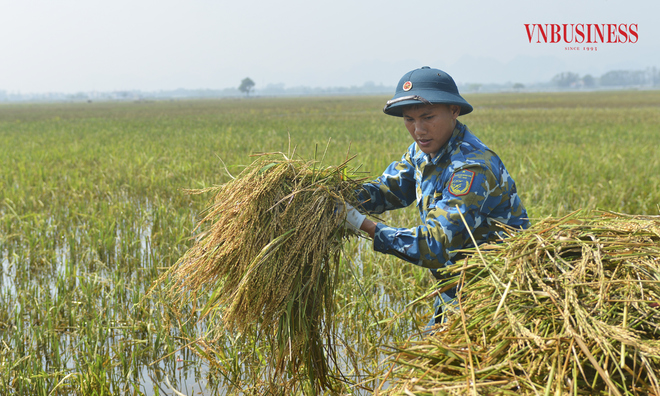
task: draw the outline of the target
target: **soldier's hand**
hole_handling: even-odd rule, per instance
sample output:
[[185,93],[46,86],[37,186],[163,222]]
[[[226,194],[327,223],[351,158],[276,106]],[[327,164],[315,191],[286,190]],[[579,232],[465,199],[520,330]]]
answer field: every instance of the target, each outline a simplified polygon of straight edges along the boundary
[[362,214],[356,209],[347,203],[337,203],[337,210],[344,219],[344,227],[353,231],[358,232],[363,223],[366,218],[365,214]]

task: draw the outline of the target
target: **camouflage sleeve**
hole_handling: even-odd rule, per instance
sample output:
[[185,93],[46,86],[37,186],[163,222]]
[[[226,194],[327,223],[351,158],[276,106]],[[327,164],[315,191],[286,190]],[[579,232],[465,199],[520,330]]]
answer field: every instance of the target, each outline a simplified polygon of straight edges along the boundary
[[[394,255],[405,260],[424,267],[433,269],[442,267],[456,255],[455,251],[473,245],[468,230],[472,232],[478,243],[495,238],[500,229],[488,215],[504,202],[505,206],[510,201],[505,187],[501,186],[498,179],[488,167],[477,165],[472,165],[455,170],[449,182],[439,181],[434,192],[423,197],[418,205],[426,205],[426,217],[424,223],[414,228],[395,228],[378,223],[374,238],[374,250]],[[461,214],[465,219],[465,223],[461,218]]]
[[414,176],[415,168],[412,162],[410,150],[402,156],[400,161],[390,164],[380,177],[373,181],[363,184],[358,196],[360,203],[359,210],[372,214],[380,214],[386,211],[406,207],[415,202],[416,198],[415,180]]

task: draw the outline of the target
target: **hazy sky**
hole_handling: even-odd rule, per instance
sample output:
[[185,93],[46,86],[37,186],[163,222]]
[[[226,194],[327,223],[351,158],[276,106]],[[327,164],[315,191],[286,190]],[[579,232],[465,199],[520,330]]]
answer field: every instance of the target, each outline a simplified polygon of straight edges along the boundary
[[[295,0],[185,0],[78,0],[0,0],[0,90],[25,93],[131,90],[192,89],[237,87],[244,77],[253,78],[257,89],[274,83],[290,87],[303,85],[319,87],[361,85],[367,81],[393,86],[406,71],[425,65],[442,68],[460,83],[523,82],[546,81],[558,72],[569,71],[597,76],[612,69],[643,69],[654,66],[660,68],[660,0],[594,1],[565,0],[539,1],[534,0],[466,1],[422,0],[399,1],[385,0]],[[545,44],[529,43],[524,23],[591,24],[638,24],[638,43],[597,44],[597,51],[567,51],[564,44]]]

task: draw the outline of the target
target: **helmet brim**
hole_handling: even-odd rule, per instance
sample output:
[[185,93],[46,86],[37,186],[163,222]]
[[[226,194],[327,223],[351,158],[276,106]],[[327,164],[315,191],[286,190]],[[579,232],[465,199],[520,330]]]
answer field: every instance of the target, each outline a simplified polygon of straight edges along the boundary
[[458,105],[461,109],[459,116],[467,114],[473,111],[473,107],[464,99],[460,95],[456,95],[448,92],[444,92],[433,90],[416,90],[414,89],[407,92],[402,92],[395,95],[392,99],[388,101],[382,111],[386,114],[401,117],[403,116],[403,110],[406,106],[430,104],[435,104]]

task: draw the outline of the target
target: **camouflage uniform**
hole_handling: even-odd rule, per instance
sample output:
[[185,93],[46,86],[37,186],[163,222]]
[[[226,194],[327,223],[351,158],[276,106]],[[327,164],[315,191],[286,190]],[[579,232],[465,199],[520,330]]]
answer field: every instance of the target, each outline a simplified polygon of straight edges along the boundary
[[469,233],[459,214],[463,215],[469,228],[478,244],[497,239],[502,230],[497,223],[503,223],[516,228],[527,228],[529,224],[526,211],[517,193],[515,184],[499,157],[483,143],[461,122],[457,121],[451,137],[434,158],[422,152],[414,142],[399,161],[392,163],[378,179],[363,185],[364,190],[359,194],[361,210],[373,214],[404,207],[416,202],[423,224],[410,229],[391,227],[378,223],[374,238],[374,249],[379,252],[391,254],[410,262],[430,269],[438,277],[436,270],[456,260],[456,250],[473,246]]

